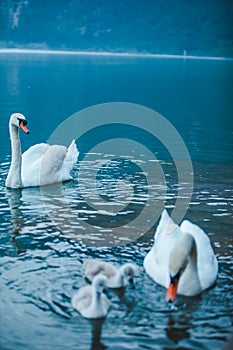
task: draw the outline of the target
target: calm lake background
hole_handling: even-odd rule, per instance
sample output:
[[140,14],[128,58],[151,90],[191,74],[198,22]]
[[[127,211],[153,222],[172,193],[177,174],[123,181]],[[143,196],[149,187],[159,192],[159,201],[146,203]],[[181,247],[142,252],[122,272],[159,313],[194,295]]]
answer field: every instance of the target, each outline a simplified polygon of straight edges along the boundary
[[[0,337],[0,348],[5,350],[22,349],[107,349],[111,350],[138,349],[222,349],[231,336],[233,323],[232,276],[233,172],[233,130],[232,126],[233,104],[233,60],[209,60],[127,56],[86,55],[18,54],[0,53],[0,114],[1,118],[0,139],[0,251],[1,273],[0,288],[1,292],[0,313],[1,318]],[[45,142],[60,123],[74,113],[86,107],[107,102],[127,102],[139,104],[154,109],[170,121],[177,130],[187,146],[193,163],[194,175],[194,187],[192,199],[185,217],[202,227],[209,236],[219,261],[219,273],[216,285],[198,297],[188,298],[179,295],[173,308],[165,302],[165,289],[153,282],[145,273],[142,266],[143,260],[153,243],[153,234],[157,224],[144,236],[131,244],[110,248],[96,249],[62,234],[47,214],[38,188],[25,189],[21,191],[6,191],[4,184],[9,167],[11,154],[8,127],[9,116],[14,112],[22,112],[27,118],[30,135],[20,134],[23,151],[35,143]],[[113,306],[105,321],[87,321],[71,308],[71,298],[78,288],[85,284],[82,273],[82,262],[89,257],[104,259],[116,264],[133,261],[140,267],[135,281],[136,289],[126,288],[125,292],[111,293]],[[156,154],[165,172],[168,190],[165,205],[169,212],[173,208],[178,186],[174,166],[161,145],[156,143]],[[83,220],[96,219],[100,225],[106,219],[98,213],[90,212],[78,191],[77,166],[74,170],[74,181],[62,185],[76,213],[83,213]],[[89,144],[99,140],[98,135],[92,134],[77,140],[81,159],[88,150]],[[56,209],[56,204],[50,199],[60,195],[52,185],[48,199],[52,211]],[[86,164],[86,183],[91,166]],[[143,202],[143,190],[139,201]],[[129,178],[134,175],[128,171]],[[103,131],[107,135],[111,130]],[[91,198],[92,192],[86,194]],[[148,137],[148,143],[153,141]]]

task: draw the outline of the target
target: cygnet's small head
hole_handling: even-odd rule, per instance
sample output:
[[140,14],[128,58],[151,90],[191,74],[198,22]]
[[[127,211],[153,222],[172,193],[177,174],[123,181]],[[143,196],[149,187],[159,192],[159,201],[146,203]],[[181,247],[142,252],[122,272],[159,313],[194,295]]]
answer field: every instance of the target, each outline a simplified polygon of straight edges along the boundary
[[101,293],[105,291],[106,288],[107,290],[107,278],[106,276],[102,274],[99,274],[95,276],[93,280],[92,285],[98,293]]
[[14,127],[20,128],[27,134],[29,134],[30,133],[26,126],[27,125],[27,121],[24,115],[20,113],[15,113],[11,115],[10,120],[10,124],[16,126]]
[[134,278],[136,271],[136,266],[134,264],[130,263],[128,263],[124,264],[120,269],[121,269],[121,272],[124,277],[126,284],[129,283],[133,285],[134,283]]

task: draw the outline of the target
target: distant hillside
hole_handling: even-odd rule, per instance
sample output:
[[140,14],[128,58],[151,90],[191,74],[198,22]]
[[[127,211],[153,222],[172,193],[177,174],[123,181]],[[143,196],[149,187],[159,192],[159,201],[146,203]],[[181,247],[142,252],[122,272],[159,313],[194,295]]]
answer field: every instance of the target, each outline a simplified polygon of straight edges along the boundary
[[227,56],[233,57],[233,4],[232,0],[65,0],[0,0],[0,47],[26,47],[89,50],[123,52],[144,52],[174,54],[182,54],[186,51],[190,55]]

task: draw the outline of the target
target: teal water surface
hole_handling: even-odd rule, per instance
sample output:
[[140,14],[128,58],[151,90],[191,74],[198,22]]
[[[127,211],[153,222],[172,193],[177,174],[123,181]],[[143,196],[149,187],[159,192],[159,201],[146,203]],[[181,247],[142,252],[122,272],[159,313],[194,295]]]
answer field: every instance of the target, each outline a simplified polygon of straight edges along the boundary
[[[0,112],[2,124],[0,131],[0,233],[1,293],[0,312],[1,316],[0,347],[5,350],[22,349],[107,349],[111,350],[142,349],[222,349],[231,336],[233,319],[232,280],[232,251],[233,197],[232,176],[233,170],[232,113],[232,83],[233,61],[200,60],[77,55],[0,54]],[[73,169],[74,181],[63,184],[62,188],[54,186],[46,187],[43,200],[40,189],[6,190],[4,184],[10,163],[10,144],[8,132],[8,122],[10,114],[16,111],[24,113],[28,120],[30,135],[20,135],[23,150],[36,143],[45,142],[60,123],[72,114],[86,107],[107,102],[129,102],[144,105],[157,111],[169,120],[180,134],[188,149],[193,163],[194,183],[192,198],[185,217],[202,227],[208,234],[219,262],[219,275],[215,286],[200,296],[190,298],[179,296],[173,308],[165,302],[165,289],[154,283],[143,271],[143,260],[153,243],[153,236],[157,223],[144,235],[130,244],[96,249],[95,244],[87,245],[85,239],[89,233],[82,229],[82,221],[88,220],[103,228],[120,225],[146,203],[147,186],[142,177],[136,199],[131,207],[109,223],[108,218],[101,212],[92,212],[80,194],[78,177],[79,164]],[[78,288],[86,284],[82,271],[83,260],[92,257],[106,260],[116,264],[132,261],[140,267],[135,282],[135,290],[128,287],[125,291],[111,292],[112,307],[106,320],[89,321],[82,318],[71,306],[71,298]],[[144,141],[155,153],[165,174],[167,190],[164,204],[170,213],[177,199],[179,183],[173,163],[163,146],[148,135],[143,134]],[[102,140],[124,131],[101,129],[101,134],[90,133],[77,140],[81,159],[91,146]],[[109,196],[114,195],[115,188],[111,176],[119,176],[118,170],[111,170],[117,163],[103,170],[103,175],[107,175],[107,185],[104,189]],[[86,197],[96,202],[95,195],[91,192],[90,164],[84,160],[86,188]],[[61,189],[72,207],[72,213],[60,209]],[[134,179],[133,165],[126,165],[126,176],[129,183],[138,182],[138,178]],[[119,188],[116,200],[124,202],[128,186]],[[125,133],[140,139],[135,129],[126,129]],[[70,226],[80,234],[79,239],[73,239]],[[74,217],[81,215],[81,220],[72,225]],[[62,233],[58,226],[61,222],[65,228]],[[152,217],[154,210],[153,205],[149,208]],[[45,209],[45,199],[50,212]]]

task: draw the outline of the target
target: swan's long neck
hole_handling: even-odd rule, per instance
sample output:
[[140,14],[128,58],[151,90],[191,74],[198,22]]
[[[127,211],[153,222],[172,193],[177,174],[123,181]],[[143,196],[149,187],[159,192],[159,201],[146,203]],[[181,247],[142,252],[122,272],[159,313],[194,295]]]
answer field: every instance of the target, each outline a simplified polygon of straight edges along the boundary
[[121,267],[117,272],[115,276],[115,283],[120,286],[124,286],[125,285],[124,274],[124,269],[122,265]]
[[92,301],[90,307],[90,309],[94,311],[96,315],[102,315],[103,311],[101,296],[101,292],[97,291],[95,287],[93,287],[92,294]]
[[190,289],[196,290],[196,294],[199,290],[201,291],[200,281],[199,281],[197,265],[197,258],[196,245],[194,244],[192,248],[192,251],[190,252],[189,261],[183,273],[183,279],[188,279],[188,282],[187,287]]
[[197,294],[201,291],[201,287],[198,275],[197,258],[197,250],[195,240],[191,234],[183,234],[178,241],[175,248],[171,254],[173,261],[173,266],[176,266],[177,273],[181,267],[183,271],[179,282],[178,293],[179,291],[179,287],[182,288],[182,294],[186,295],[190,295]]
[[10,129],[11,149],[12,153],[11,164],[9,172],[6,181],[6,186],[12,188],[22,188],[23,186],[21,176],[21,170],[22,156],[21,145],[19,135],[19,131],[18,127],[14,126],[15,125],[10,124],[9,129]]

